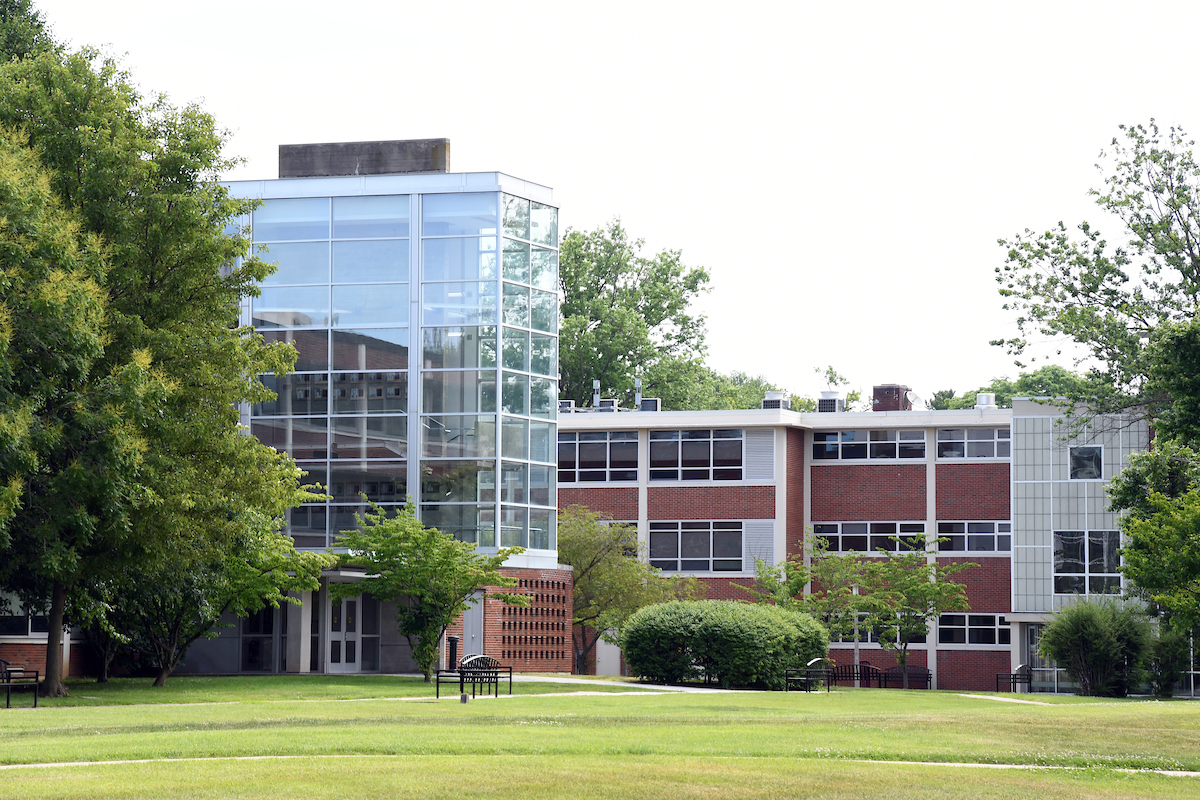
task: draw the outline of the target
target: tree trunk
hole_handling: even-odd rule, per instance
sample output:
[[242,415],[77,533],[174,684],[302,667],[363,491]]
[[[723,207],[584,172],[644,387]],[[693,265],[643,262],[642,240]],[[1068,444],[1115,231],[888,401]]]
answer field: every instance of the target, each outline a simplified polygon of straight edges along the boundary
[[54,582],[52,592],[46,655],[46,673],[42,689],[43,697],[63,697],[69,695],[63,683],[62,641],[66,596],[66,589],[60,582]]
[[902,688],[906,691],[909,687],[909,678],[906,665],[907,657],[906,648],[899,651],[897,660],[902,672]]
[[575,670],[574,674],[584,675],[588,674],[588,669],[587,658],[589,654],[593,649],[600,638],[599,632],[588,645],[587,626],[580,625],[578,637],[574,633],[574,629],[572,638],[575,651]]
[[159,669],[157,676],[153,684],[154,687],[164,687],[168,676],[172,673],[172,668],[164,666]]

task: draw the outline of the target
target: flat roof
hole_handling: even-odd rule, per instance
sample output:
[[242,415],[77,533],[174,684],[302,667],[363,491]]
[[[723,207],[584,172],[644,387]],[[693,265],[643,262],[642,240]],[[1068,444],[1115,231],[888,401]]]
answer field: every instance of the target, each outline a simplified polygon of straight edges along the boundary
[[657,428],[730,428],[783,427],[802,429],[875,429],[984,426],[1010,424],[1012,409],[975,409],[932,411],[928,410],[869,412],[795,412],[777,409],[740,410],[663,411],[655,412],[628,411],[608,412],[589,411],[559,414],[558,421],[560,430],[599,430]]
[[428,173],[340,176],[228,181],[223,183],[235,197],[267,199],[310,197],[429,193],[478,192],[501,191],[550,205],[554,204],[552,188],[500,172],[465,172],[461,173]]

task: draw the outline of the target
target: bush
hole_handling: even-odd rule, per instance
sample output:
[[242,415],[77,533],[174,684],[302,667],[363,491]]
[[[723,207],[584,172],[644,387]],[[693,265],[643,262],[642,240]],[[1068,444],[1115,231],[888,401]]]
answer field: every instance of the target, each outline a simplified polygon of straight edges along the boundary
[[1150,644],[1146,663],[1151,690],[1157,697],[1170,697],[1189,663],[1190,652],[1188,637],[1163,623],[1157,635]]
[[1140,611],[1132,607],[1119,608],[1114,602],[1085,600],[1075,603],[1056,614],[1043,632],[1039,646],[1042,654],[1054,660],[1079,686],[1081,695],[1123,697],[1141,682],[1141,667],[1149,645],[1149,627]]
[[773,689],[783,689],[784,669],[805,666],[809,660],[827,655],[829,639],[826,630],[808,615],[773,606],[726,601],[680,601],[649,606],[636,612],[627,623],[622,640],[626,663],[633,674],[651,680],[669,683],[702,676],[714,679],[727,689],[733,686],[761,686]]

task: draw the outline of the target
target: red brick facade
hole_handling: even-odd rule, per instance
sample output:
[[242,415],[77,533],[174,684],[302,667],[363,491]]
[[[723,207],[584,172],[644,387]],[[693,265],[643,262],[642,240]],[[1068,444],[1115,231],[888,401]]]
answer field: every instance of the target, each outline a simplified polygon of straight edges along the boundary
[[592,512],[606,516],[618,521],[636,522],[638,518],[638,489],[634,487],[572,487],[560,486],[558,490],[558,501],[560,510],[573,505],[584,505]]
[[938,558],[939,564],[974,563],[979,566],[969,568],[951,577],[953,581],[965,585],[971,610],[977,613],[1002,614],[1009,612],[1011,593],[1011,561],[1009,557],[978,557]]
[[[23,666],[28,669],[35,670],[44,678],[46,667],[46,643],[44,639],[24,642],[12,642],[0,643],[0,658],[15,666]],[[69,677],[83,677],[91,673],[87,668],[87,652],[83,649],[88,646],[83,641],[73,641],[70,653],[70,663],[67,671]]]
[[754,584],[754,578],[700,578],[699,581],[705,586],[705,593],[701,599],[718,600],[729,600],[744,601],[752,599],[752,595],[738,588],[737,585],[748,587]]
[[674,520],[773,519],[775,515],[775,486],[764,486],[648,487],[648,516],[650,520]]
[[811,471],[812,517],[813,521],[877,521],[926,520],[926,464],[873,464],[848,464],[814,465]]
[[1010,465],[1006,462],[992,462],[971,464],[937,464],[936,475],[937,485],[936,502],[938,520],[1008,520],[1010,516]]
[[1011,657],[1009,651],[963,649],[953,650],[938,650],[938,688],[954,690],[995,691],[995,674],[1000,673],[1008,673],[1012,671]]
[[788,428],[786,439],[786,488],[787,512],[786,521],[786,552],[785,557],[789,558],[795,555],[802,555],[804,538],[804,480],[805,438],[803,430]]

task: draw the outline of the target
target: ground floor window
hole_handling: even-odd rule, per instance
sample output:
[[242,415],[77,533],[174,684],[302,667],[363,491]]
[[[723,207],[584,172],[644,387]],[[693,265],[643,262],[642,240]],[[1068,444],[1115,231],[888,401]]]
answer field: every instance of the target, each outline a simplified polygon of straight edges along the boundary
[[939,617],[938,640],[940,644],[1007,645],[1011,642],[1011,627],[1004,616],[972,614],[944,614]]

